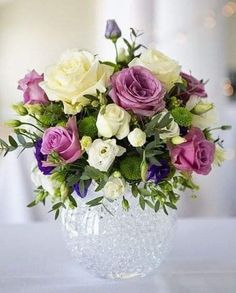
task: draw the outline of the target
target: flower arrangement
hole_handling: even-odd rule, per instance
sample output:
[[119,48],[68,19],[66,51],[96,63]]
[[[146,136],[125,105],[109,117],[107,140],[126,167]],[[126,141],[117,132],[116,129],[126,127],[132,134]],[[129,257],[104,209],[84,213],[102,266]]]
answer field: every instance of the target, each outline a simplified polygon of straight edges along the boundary
[[[96,56],[87,51],[70,50],[64,53],[56,64],[48,67],[44,74],[38,74],[34,69],[19,81],[18,89],[23,91],[23,102],[12,106],[21,119],[8,121],[8,125],[13,127],[17,138],[9,137],[9,142],[0,140],[0,148],[4,155],[19,148],[34,148],[36,163],[32,171],[32,176],[37,187],[35,200],[27,206],[31,207],[51,197],[52,209],[57,219],[61,208],[77,208],[76,197],[86,198],[90,184],[95,185],[96,197],[86,202],[90,206],[105,205],[106,200],[113,201],[120,198],[124,210],[129,210],[129,201],[126,195],[129,190],[143,209],[150,208],[157,212],[161,207],[167,215],[169,207],[174,210],[180,197],[178,190],[190,189],[194,191],[199,188],[192,180],[192,173],[207,175],[210,171],[214,162],[220,165],[224,159],[224,152],[221,139],[213,137],[213,131],[217,129],[226,130],[230,126],[212,127],[214,120],[214,104],[208,100],[204,81],[181,71],[181,67],[177,62],[155,49],[148,49],[137,43],[139,33],[131,29],[130,40],[121,37],[121,31],[114,20],[108,20],[105,37],[113,42],[116,52],[115,62],[102,61]],[[123,47],[118,50],[118,45],[123,41]]]

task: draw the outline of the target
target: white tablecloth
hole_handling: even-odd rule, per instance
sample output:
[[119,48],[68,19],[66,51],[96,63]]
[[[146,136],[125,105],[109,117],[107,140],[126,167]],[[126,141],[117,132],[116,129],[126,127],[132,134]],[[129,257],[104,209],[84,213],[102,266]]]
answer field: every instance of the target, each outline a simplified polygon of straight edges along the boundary
[[178,228],[172,251],[157,273],[146,278],[118,281],[101,279],[91,276],[75,263],[66,249],[62,237],[59,224],[44,223],[21,225],[0,225],[0,293],[113,293],[154,293],[159,292],[190,293],[194,292],[201,293],[232,293],[236,292],[236,219],[185,219],[178,222]]

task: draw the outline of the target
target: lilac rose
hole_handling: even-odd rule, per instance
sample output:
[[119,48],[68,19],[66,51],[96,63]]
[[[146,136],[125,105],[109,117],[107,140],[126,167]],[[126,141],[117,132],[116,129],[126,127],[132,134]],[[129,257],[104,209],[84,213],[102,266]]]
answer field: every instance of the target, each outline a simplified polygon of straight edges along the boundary
[[186,102],[187,102],[190,97],[190,96],[195,95],[203,98],[207,97],[207,94],[205,90],[205,85],[203,81],[197,79],[191,75],[187,74],[188,73],[181,72],[180,74],[182,78],[186,81],[187,85],[187,87],[185,91],[181,92],[179,96]]
[[[71,163],[75,161],[81,157],[82,153],[81,146],[79,138],[77,126],[75,117],[70,117],[67,123],[66,128],[60,126],[56,127],[52,127],[46,130],[43,136],[43,140],[41,150],[42,154],[47,155],[51,154],[52,152],[56,152],[65,163]],[[50,166],[50,162],[46,162],[46,166]]]
[[130,110],[134,113],[141,116],[153,116],[155,113],[160,112],[165,108],[165,104],[164,97],[166,92],[163,86],[159,80],[147,69],[141,66],[132,66],[134,67],[124,69],[119,72],[115,73],[111,78],[111,82],[112,88],[109,94],[114,102],[118,105],[127,110]]
[[49,103],[49,101],[44,91],[38,84],[44,80],[43,73],[42,75],[38,74],[35,70],[32,70],[32,71],[25,75],[25,77],[18,82],[18,89],[23,91],[24,103],[27,104],[45,104]]
[[211,171],[211,164],[213,163],[215,150],[215,144],[205,139],[203,132],[198,128],[194,127],[193,126],[185,137],[187,141],[181,144],[174,146],[170,147],[170,152],[172,163],[178,170],[190,172],[194,171],[199,174],[206,175]]

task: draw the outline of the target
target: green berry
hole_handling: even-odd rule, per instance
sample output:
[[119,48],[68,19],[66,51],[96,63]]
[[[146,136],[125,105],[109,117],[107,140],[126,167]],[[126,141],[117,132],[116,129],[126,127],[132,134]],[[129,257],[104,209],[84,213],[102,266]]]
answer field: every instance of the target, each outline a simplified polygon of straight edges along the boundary
[[84,136],[88,136],[92,138],[92,139],[96,138],[98,130],[97,131],[96,122],[96,118],[92,116],[91,116],[83,118],[81,121],[80,121],[78,126],[80,137]]
[[177,123],[181,126],[182,126],[186,127],[191,126],[192,120],[192,115],[188,109],[181,107],[177,107],[171,111],[171,113],[176,123]]
[[129,156],[131,157],[126,157],[120,161],[120,171],[123,177],[127,179],[128,180],[137,180],[141,179],[141,168],[142,158],[137,156]]

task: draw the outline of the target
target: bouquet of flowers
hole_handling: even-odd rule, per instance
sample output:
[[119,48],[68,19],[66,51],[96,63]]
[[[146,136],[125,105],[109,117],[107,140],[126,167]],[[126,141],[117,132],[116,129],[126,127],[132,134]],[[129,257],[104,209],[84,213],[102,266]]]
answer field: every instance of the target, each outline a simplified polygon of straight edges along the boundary
[[[226,130],[229,126],[212,127],[214,120],[214,104],[208,100],[203,81],[181,71],[181,67],[177,62],[155,49],[149,49],[136,42],[140,34],[131,28],[130,40],[121,37],[121,31],[114,20],[108,20],[105,37],[113,42],[116,54],[115,62],[99,60],[98,56],[86,51],[70,50],[64,53],[56,64],[48,67],[42,75],[33,70],[19,81],[18,89],[23,91],[23,102],[12,106],[21,119],[8,121],[8,125],[13,127],[16,137],[9,136],[8,142],[0,140],[0,150],[4,155],[21,147],[21,152],[27,148],[34,148],[36,163],[31,173],[37,188],[35,192],[36,198],[27,206],[31,207],[50,198],[56,219],[61,208],[77,208],[76,196],[84,199],[89,206],[104,205],[106,201],[119,200],[125,210],[129,210],[129,198],[125,196],[129,191],[137,200],[142,209],[149,208],[156,210],[162,209],[168,215],[168,208],[175,209],[180,196],[178,190],[190,189],[194,191],[199,188],[192,180],[192,173],[207,175],[211,170],[213,162],[220,165],[224,159],[224,152],[221,139],[213,137],[213,131],[217,129]],[[90,185],[94,186],[97,196],[86,200]],[[119,48],[120,43],[124,44]]]

